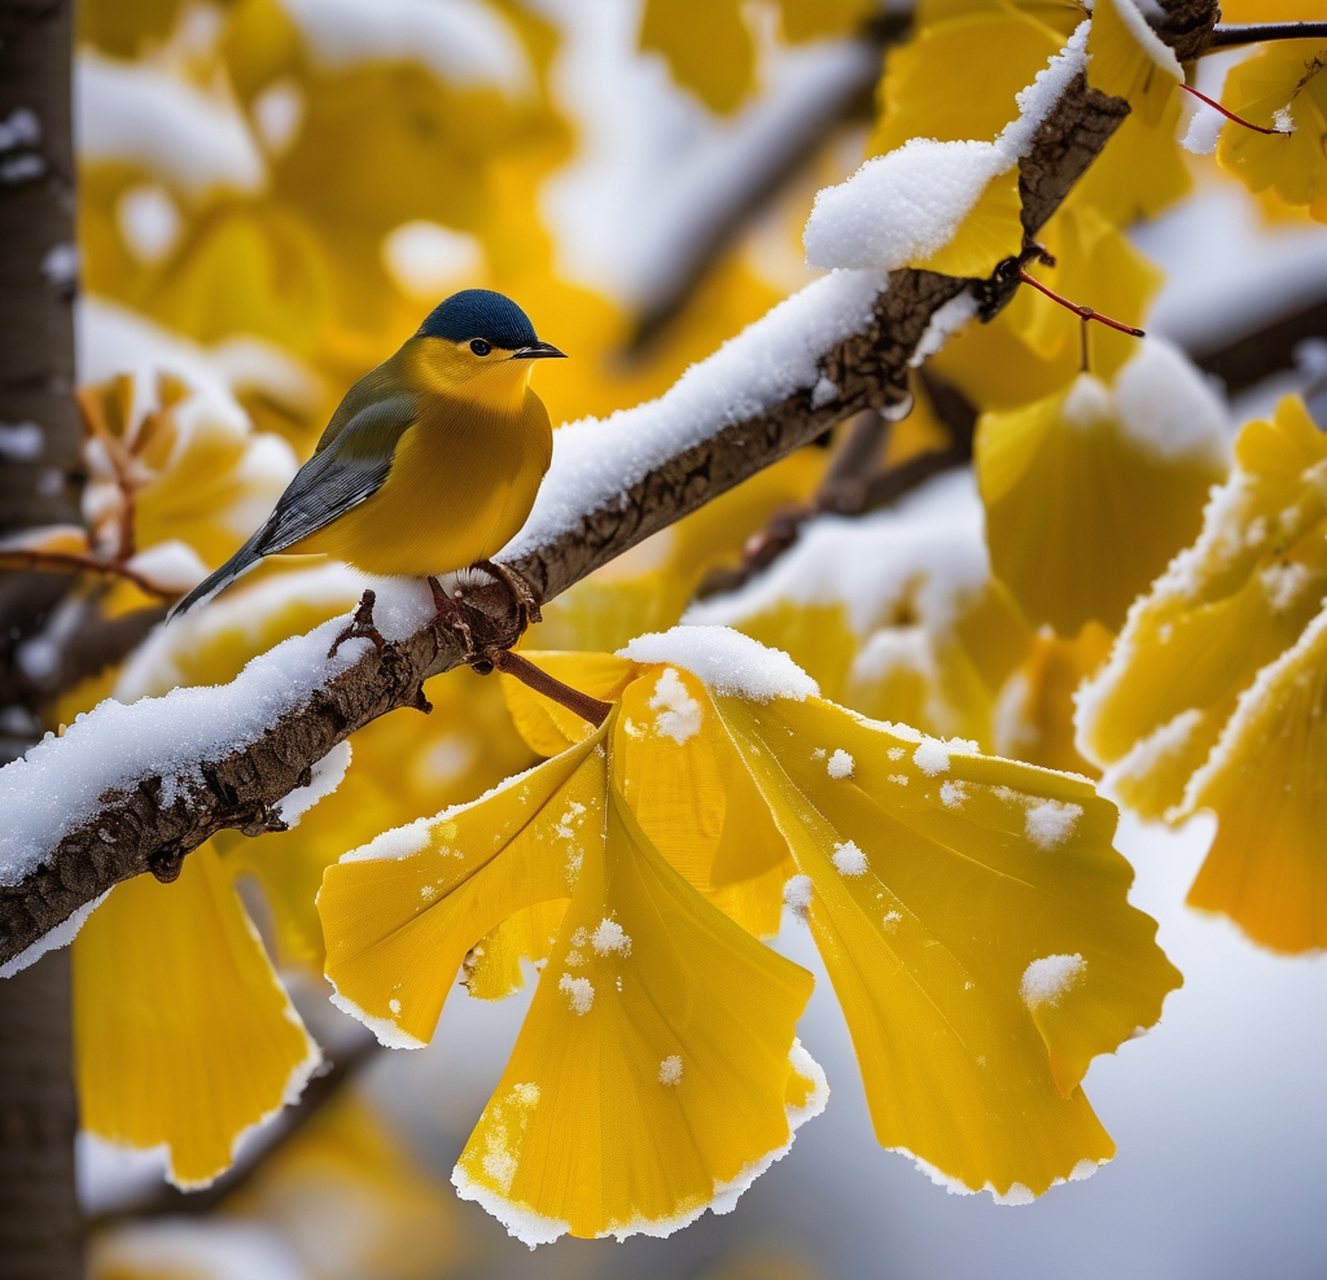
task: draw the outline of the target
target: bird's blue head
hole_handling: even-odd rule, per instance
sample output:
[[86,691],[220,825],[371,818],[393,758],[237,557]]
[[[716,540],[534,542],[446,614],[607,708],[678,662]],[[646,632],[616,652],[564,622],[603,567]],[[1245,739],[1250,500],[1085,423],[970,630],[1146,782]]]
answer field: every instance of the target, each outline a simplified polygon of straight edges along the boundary
[[[498,292],[482,289],[468,289],[456,293],[439,304],[426,318],[418,331],[420,336],[440,339],[457,344],[478,342],[502,351],[544,354],[543,348],[528,317],[516,303]],[[550,347],[547,354],[555,354]]]

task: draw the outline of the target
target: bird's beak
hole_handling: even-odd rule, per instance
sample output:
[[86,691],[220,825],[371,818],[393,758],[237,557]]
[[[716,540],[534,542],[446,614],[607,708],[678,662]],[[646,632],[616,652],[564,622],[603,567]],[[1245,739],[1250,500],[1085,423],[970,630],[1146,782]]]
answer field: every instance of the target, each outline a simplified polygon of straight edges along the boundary
[[567,358],[564,352],[547,342],[538,341],[530,345],[516,350],[510,358],[514,360],[548,358]]

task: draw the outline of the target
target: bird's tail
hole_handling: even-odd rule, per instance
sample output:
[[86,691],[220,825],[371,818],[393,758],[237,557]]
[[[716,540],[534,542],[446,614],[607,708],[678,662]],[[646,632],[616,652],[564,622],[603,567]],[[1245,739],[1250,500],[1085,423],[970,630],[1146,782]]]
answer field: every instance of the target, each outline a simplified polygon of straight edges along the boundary
[[254,535],[228,560],[173,606],[166,617],[168,622],[218,593],[228,585],[256,566],[263,558],[263,553],[256,548],[264,528]]

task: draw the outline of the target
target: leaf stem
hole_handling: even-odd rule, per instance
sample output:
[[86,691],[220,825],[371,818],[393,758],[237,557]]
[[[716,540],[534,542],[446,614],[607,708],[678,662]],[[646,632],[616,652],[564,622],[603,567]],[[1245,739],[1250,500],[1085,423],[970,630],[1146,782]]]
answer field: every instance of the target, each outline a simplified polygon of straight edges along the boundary
[[1244,127],[1265,135],[1290,136],[1290,130],[1259,126],[1227,109],[1218,102],[1186,83],[1181,83],[1179,87],[1206,104],[1228,119]]
[[1019,268],[1019,280],[1032,286],[1085,321],[1094,320],[1111,328],[1137,338],[1146,337],[1145,331],[1115,320],[1096,311],[1090,307],[1073,303],[1030,275],[1025,269]]
[[1205,52],[1262,42],[1295,39],[1312,39],[1327,38],[1327,21],[1305,21],[1244,24],[1219,24],[1213,27]]
[[600,727],[612,710],[612,704],[594,698],[575,689],[547,673],[520,655],[498,647],[492,647],[483,654],[499,671],[520,681],[538,693],[559,703],[596,728]]

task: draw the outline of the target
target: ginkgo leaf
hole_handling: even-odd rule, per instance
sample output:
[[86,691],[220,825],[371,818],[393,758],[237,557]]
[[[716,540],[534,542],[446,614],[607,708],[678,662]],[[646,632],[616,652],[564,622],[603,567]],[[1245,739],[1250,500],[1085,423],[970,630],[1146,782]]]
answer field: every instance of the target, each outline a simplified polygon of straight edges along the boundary
[[[917,136],[942,141],[993,140],[1019,113],[1016,95],[1032,82],[1064,44],[1062,35],[1037,20],[1006,8],[939,22],[921,21],[913,38],[888,51],[884,76],[879,87],[879,117],[867,145],[867,155],[883,155]],[[982,66],[982,76],[963,81],[955,69]]]
[[[975,442],[976,468],[987,515],[987,535],[994,572],[1008,586],[1033,624],[1048,623],[1062,636],[1073,636],[1090,620],[1117,630],[1131,602],[1199,530],[1203,503],[1210,486],[1224,476],[1224,414],[1196,375],[1163,348],[1146,348],[1121,375],[1114,392],[1098,379],[1083,373],[1065,390],[1014,412],[983,415]],[[1165,412],[1158,413],[1152,397],[1159,393],[1171,401]]]
[[1001,691],[994,715],[994,750],[999,754],[1049,768],[1099,776],[1099,771],[1079,753],[1074,744],[1074,692],[1085,678],[1090,677],[1103,665],[1111,649],[1115,636],[1097,622],[1088,622],[1073,639],[1060,638],[1047,627],[1033,637],[1025,660],[1009,677]]
[[[1114,1148],[1078,1088],[1089,1061],[1158,1018],[1162,996],[1180,980],[1153,941],[1156,924],[1125,901],[1132,871],[1110,845],[1116,811],[1085,780],[971,753],[971,744],[938,741],[903,727],[866,720],[814,696],[814,686],[784,657],[718,628],[685,627],[633,642],[625,654],[643,667],[640,683],[653,686],[671,670],[699,675],[705,688],[687,684],[699,732],[730,742],[766,805],[799,873],[786,887],[786,899],[808,917],[852,1030],[878,1136],[970,1191],[987,1187],[1005,1198],[1036,1194],[1110,1156]],[[675,723],[636,722],[653,740],[656,770],[666,767]],[[684,807],[671,815],[679,840],[689,819]]]
[[1327,64],[1327,46],[1321,41],[1300,40],[1271,42],[1255,55],[1231,68],[1225,80],[1222,105],[1255,125],[1284,131],[1269,135],[1233,123],[1222,130],[1217,149],[1218,162],[1256,193],[1271,188],[1290,205],[1307,206],[1314,219],[1327,222],[1327,183],[1324,179],[1327,136],[1327,77],[1321,73]]
[[138,1148],[166,1147],[170,1180],[185,1188],[205,1186],[230,1165],[242,1135],[296,1099],[322,1058],[281,985],[218,857],[207,844],[188,855],[177,881],[167,887],[146,874],[116,886],[83,927],[73,945],[75,1063],[82,1128],[111,1142]]
[[737,0],[648,0],[640,27],[640,48],[664,54],[676,83],[694,92],[712,111],[725,114],[736,110],[751,89],[755,64],[755,49]]
[[1203,761],[1235,707],[1236,698],[1264,667],[1292,645],[1317,611],[1327,585],[1327,506],[1320,477],[1327,471],[1327,443],[1299,399],[1288,397],[1281,402],[1272,421],[1254,420],[1243,428],[1235,445],[1235,470],[1206,507],[1202,532],[1193,546],[1181,553],[1149,593],[1133,607],[1108,665],[1078,696],[1078,750],[1107,771],[1113,787],[1141,814],[1159,817],[1181,800],[1188,778]]
[[1105,93],[1126,99],[1147,124],[1158,124],[1175,87],[1184,80],[1183,69],[1172,51],[1148,23],[1137,0],[1095,0],[1087,49],[1089,58],[1087,74],[1089,85]]
[[448,989],[474,944],[500,923],[540,903],[570,899],[511,1061],[453,1174],[462,1195],[478,1200],[530,1245],[561,1235],[667,1234],[712,1206],[725,1210],[758,1173],[787,1149],[795,1125],[824,1106],[823,1077],[794,1041],[793,1027],[811,992],[811,976],[774,954],[702,898],[659,855],[609,781],[610,720],[593,735],[476,801],[382,836],[327,870],[319,904],[329,942],[327,974],[337,988],[336,1001],[393,1045],[418,1046],[431,1036]]
[[[953,383],[981,410],[1018,410],[1065,387],[1081,369],[1083,332],[1080,318],[1035,289],[1025,285],[992,323],[969,326],[932,359],[936,372]],[[1151,299],[1160,287],[1163,276],[1094,205],[1084,203],[1061,209],[1039,233],[1038,238],[1053,255],[1057,265],[1033,264],[1028,271],[1059,294],[1129,325],[1142,325]],[[1137,339],[1098,325],[1088,325],[1089,369],[1107,382],[1137,353]]]
[[927,257],[909,264],[915,268],[961,277],[985,278],[991,275],[999,263],[1018,254],[1022,247],[1024,232],[1022,221],[1017,169],[1013,168],[989,182],[948,243]]
[[1327,780],[1322,767],[1327,744],[1327,610],[1308,624],[1298,641],[1264,669],[1244,693],[1205,764],[1191,778],[1183,806],[1186,813],[1210,808],[1218,817],[1217,834],[1187,897],[1190,905],[1228,915],[1255,941],[1281,952],[1298,953],[1327,946],[1327,860],[1323,855],[1322,835],[1327,814]]

